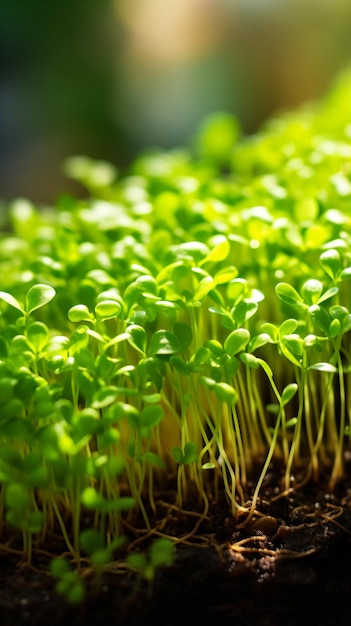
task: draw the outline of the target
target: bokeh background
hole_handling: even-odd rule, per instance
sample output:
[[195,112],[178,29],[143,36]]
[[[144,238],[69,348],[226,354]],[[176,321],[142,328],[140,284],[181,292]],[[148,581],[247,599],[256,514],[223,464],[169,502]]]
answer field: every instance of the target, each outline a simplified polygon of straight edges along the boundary
[[147,147],[171,148],[186,143],[208,113],[219,110],[229,111],[238,117],[245,133],[253,133],[270,115],[323,95],[341,70],[351,64],[351,0],[0,0],[1,79],[0,83],[0,197],[6,201],[23,195],[38,203],[54,202],[61,193],[79,192],[64,175],[62,165],[67,157],[80,154],[111,161],[123,172],[137,153]]

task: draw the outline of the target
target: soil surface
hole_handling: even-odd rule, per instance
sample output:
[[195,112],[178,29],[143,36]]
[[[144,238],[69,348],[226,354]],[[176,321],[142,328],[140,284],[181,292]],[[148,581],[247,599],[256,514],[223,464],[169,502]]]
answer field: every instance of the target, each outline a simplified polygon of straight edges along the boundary
[[[59,626],[81,626],[85,624],[114,624],[118,626],[172,626],[183,624],[234,626],[302,626],[351,626],[351,489],[346,482],[333,492],[310,485],[275,499],[269,487],[265,488],[259,507],[260,514],[243,529],[228,516],[228,506],[213,502],[205,518],[196,517],[193,512],[181,512],[171,505],[162,531],[184,539],[176,542],[174,563],[159,570],[152,585],[138,579],[132,571],[116,564],[115,570],[104,573],[99,589],[87,576],[88,598],[78,607],[69,606],[56,592],[54,582],[47,572],[49,556],[42,551],[34,551],[32,567],[22,565],[17,555],[3,547],[0,551],[0,626]],[[140,536],[134,542],[135,550],[147,549],[148,538]]]

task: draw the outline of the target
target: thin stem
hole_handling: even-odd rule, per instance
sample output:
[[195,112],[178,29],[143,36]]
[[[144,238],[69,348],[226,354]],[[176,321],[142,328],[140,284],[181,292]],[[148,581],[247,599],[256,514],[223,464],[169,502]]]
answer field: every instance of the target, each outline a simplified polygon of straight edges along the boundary
[[345,429],[346,411],[345,388],[344,374],[342,361],[339,348],[336,351],[339,382],[340,408],[340,413],[339,434],[334,463],[331,479],[331,485],[334,486],[338,480],[342,478],[343,472],[343,446]]

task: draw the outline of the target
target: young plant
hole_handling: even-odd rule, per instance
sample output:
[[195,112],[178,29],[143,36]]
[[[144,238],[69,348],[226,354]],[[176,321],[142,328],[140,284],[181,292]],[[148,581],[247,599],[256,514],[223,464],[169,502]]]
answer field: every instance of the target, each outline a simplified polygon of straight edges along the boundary
[[[141,154],[118,180],[113,166],[83,157],[69,159],[65,170],[88,189],[86,199],[60,198],[54,207],[38,208],[21,198],[10,203],[0,243],[0,532],[3,546],[20,538],[23,557],[30,564],[34,550],[59,535],[68,559],[53,554],[52,572],[58,581],[58,590],[71,602],[82,602],[86,589],[81,579],[93,571],[98,582],[112,563],[126,563],[148,581],[153,580],[158,566],[171,561],[171,545],[165,539],[168,517],[175,511],[197,521],[192,528],[172,542],[188,541],[195,536],[211,507],[224,501],[236,525],[248,527],[261,506],[261,491],[270,466],[279,465],[283,478],[275,487],[281,495],[293,488],[293,476],[300,475],[301,485],[327,477],[332,490],[344,476],[344,459],[351,446],[350,343],[351,318],[349,299],[351,268],[350,168],[351,144],[349,113],[340,103],[347,101],[348,79],[335,87],[337,95],[311,108],[273,118],[253,137],[242,136],[236,120],[220,113],[206,120],[187,149]],[[154,536],[158,537],[148,553],[131,554],[132,544]]]

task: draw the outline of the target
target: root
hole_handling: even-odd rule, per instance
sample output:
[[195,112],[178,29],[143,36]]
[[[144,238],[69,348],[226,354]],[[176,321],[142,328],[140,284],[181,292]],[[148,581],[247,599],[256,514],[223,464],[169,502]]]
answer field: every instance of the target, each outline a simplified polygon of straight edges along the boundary
[[276,550],[263,547],[252,547],[245,545],[258,540],[261,543],[268,539],[263,535],[257,535],[246,538],[232,544],[228,547],[234,552],[237,552],[241,554],[260,554],[263,556],[268,556],[273,557],[276,559],[285,559],[289,558],[291,559],[302,558],[314,554],[317,550],[317,548],[313,548],[299,552],[282,548]]

